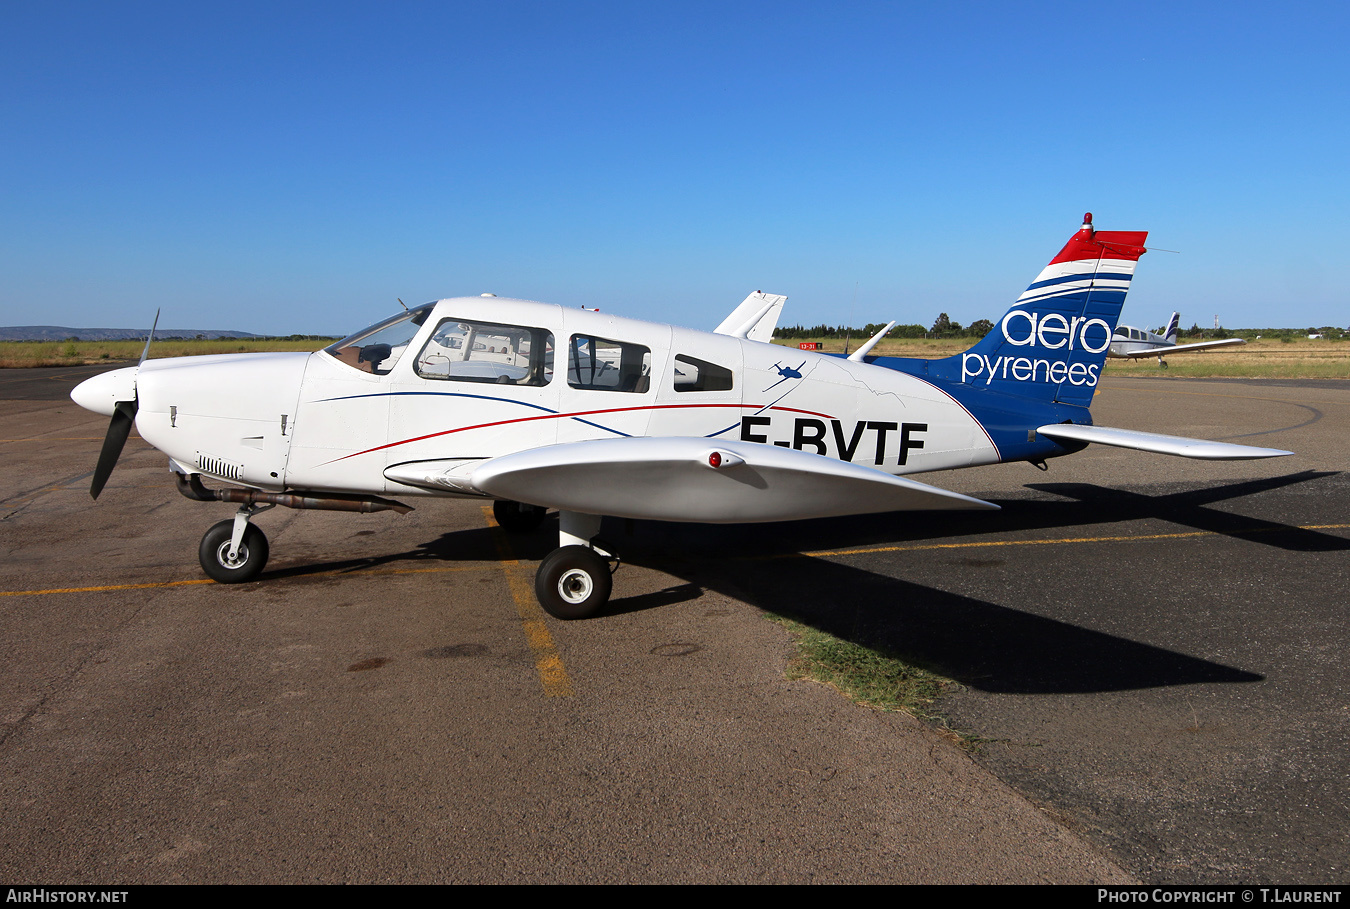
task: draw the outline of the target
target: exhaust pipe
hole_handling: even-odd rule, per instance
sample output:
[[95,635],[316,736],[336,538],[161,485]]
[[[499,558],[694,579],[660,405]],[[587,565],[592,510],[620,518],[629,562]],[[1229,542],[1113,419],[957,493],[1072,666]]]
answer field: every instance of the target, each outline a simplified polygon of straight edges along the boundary
[[177,488],[182,495],[193,500],[206,502],[219,501],[238,503],[248,506],[257,505],[276,505],[296,509],[330,510],[369,513],[390,510],[403,514],[410,512],[413,508],[396,501],[374,496],[366,496],[331,494],[316,494],[306,495],[267,492],[259,490],[235,488],[207,489],[202,483],[199,474],[186,475],[175,472]]

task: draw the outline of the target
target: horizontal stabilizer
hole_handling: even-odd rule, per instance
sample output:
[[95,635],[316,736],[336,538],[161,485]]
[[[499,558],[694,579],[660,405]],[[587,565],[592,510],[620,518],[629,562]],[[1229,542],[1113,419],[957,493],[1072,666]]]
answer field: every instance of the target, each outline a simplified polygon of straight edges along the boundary
[[1072,441],[1094,443],[1203,460],[1238,460],[1257,459],[1292,455],[1291,451],[1255,447],[1092,425],[1053,424],[1037,428],[1039,434],[1057,441]]
[[866,467],[792,449],[740,441],[724,441],[695,437],[636,437],[559,444],[488,459],[473,469],[469,480],[476,489],[496,497],[575,512],[642,519],[707,523],[754,523],[909,510],[998,509],[996,505]]
[[897,323],[896,320],[891,320],[884,328],[879,331],[853,353],[847,359],[854,362],[864,362],[864,358],[889,332]]

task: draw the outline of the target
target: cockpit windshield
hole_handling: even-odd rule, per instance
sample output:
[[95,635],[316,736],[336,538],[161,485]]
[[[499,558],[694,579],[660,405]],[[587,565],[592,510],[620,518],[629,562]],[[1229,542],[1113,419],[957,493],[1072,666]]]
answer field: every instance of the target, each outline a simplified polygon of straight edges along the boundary
[[349,336],[326,348],[326,352],[348,365],[369,373],[384,375],[390,372],[434,307],[435,303],[427,303],[384,320]]

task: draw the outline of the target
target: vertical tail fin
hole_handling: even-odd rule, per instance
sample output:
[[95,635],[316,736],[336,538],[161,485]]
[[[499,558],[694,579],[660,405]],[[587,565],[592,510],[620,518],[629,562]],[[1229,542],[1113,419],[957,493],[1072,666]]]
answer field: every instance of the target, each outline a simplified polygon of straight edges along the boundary
[[1088,212],[1081,227],[984,338],[967,352],[930,364],[931,376],[1025,398],[1089,406],[1138,260],[1145,251],[1146,232],[1096,231]]
[[1176,344],[1179,334],[1179,313],[1175,312],[1171,315],[1170,320],[1164,334],[1165,340],[1172,344]]
[[758,341],[768,342],[772,340],[772,335],[787,297],[783,295],[767,294],[761,291],[754,291],[713,331],[716,333]]

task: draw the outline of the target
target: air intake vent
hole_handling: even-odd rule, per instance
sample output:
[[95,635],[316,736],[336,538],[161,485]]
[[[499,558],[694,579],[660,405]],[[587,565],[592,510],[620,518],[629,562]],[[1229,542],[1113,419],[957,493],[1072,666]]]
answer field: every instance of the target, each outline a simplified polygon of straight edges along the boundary
[[238,480],[242,475],[242,465],[226,461],[220,458],[199,452],[197,452],[197,468],[203,472],[230,480]]

